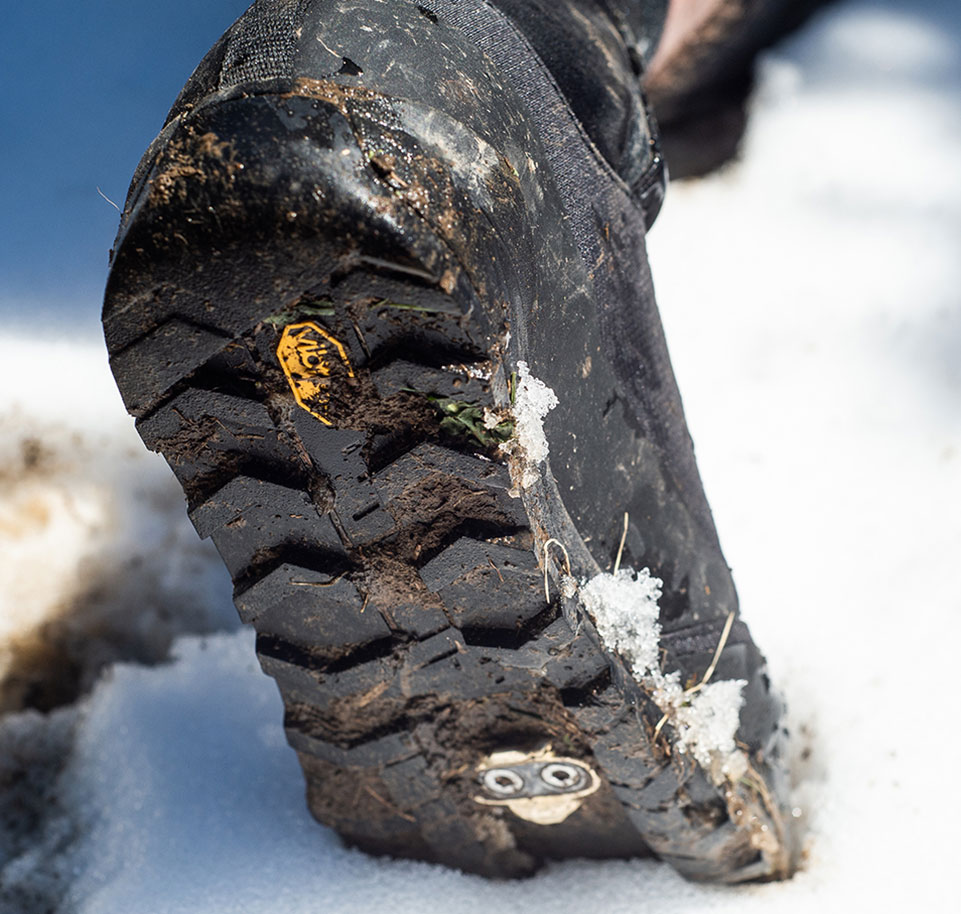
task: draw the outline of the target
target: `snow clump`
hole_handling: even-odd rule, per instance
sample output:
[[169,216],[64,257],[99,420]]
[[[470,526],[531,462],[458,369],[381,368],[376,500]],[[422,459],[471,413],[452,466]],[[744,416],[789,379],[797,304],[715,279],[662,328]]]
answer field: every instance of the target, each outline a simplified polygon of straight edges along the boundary
[[707,771],[720,777],[733,776],[743,768],[735,743],[746,680],[724,680],[707,683],[696,690],[685,690],[681,683],[679,670],[666,674],[660,668],[660,629],[658,600],[662,594],[663,583],[645,568],[637,572],[625,567],[614,574],[604,573],[596,575],[584,584],[580,591],[583,604],[593,618],[600,637],[608,649],[618,651],[628,662],[635,679],[650,691],[655,702],[672,724],[676,733],[675,747],[681,752],[690,754]]
[[538,478],[537,467],[548,457],[549,447],[544,431],[543,423],[547,413],[558,405],[559,401],[553,390],[530,373],[527,361],[517,361],[517,376],[512,413],[514,421],[514,436],[511,443],[523,466],[521,486],[526,488],[534,484]]
[[608,649],[615,649],[630,663],[635,677],[640,681],[659,670],[658,658],[660,633],[658,601],[662,593],[662,581],[652,576],[646,567],[635,574],[630,568],[623,568],[615,574],[597,574],[581,588],[582,601],[594,620],[597,630]]

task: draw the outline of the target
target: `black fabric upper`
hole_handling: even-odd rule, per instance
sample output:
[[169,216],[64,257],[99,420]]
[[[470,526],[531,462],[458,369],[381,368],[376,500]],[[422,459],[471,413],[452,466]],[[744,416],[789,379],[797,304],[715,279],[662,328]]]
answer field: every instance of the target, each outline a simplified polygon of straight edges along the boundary
[[[583,128],[608,163],[630,187],[638,186],[651,166],[653,149],[639,79],[644,57],[658,37],[667,0],[489,0],[518,26],[553,76]],[[168,114],[167,122],[190,108],[211,92],[249,82],[300,75],[292,72],[300,38],[299,26],[311,12],[312,0],[258,0],[220,39],[197,68]],[[343,62],[331,54],[331,74],[336,73]],[[413,5],[416,0],[395,0]]]
[[[632,55],[606,4],[601,0],[493,0],[494,4],[515,22],[550,71],[588,135],[614,170],[632,187],[637,184],[650,164],[650,138],[639,82],[641,62]],[[635,1],[634,7],[640,11],[646,4]]]

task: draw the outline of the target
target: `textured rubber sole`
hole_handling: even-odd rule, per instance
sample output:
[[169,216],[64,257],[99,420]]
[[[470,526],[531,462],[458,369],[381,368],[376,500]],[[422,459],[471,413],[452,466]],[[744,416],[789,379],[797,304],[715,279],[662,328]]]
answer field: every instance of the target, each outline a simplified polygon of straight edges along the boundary
[[[276,679],[286,704],[286,731],[305,768],[313,813],[366,850],[432,859],[482,873],[521,874],[544,856],[632,855],[646,851],[606,784],[566,828],[530,827],[515,839],[474,800],[478,762],[505,746],[531,750],[553,743],[566,757],[591,754],[572,710],[610,682],[608,664],[582,633],[577,638],[545,592],[527,517],[496,447],[481,443],[463,412],[497,408],[489,378],[505,371],[484,330],[463,316],[470,306],[388,270],[361,267],[338,276],[312,277],[311,291],[238,335],[214,338],[196,326],[176,317],[113,356],[120,389],[137,391],[138,429],[147,446],[164,454],[187,493],[191,519],[201,536],[211,536],[236,584],[235,601],[242,620],[255,625],[262,668]],[[297,404],[278,352],[285,327],[306,324],[343,345],[353,374],[332,377],[327,423]],[[201,351],[205,361],[164,390],[141,391],[144,364],[176,364],[177,355]]]
[[[237,610],[257,631],[258,656],[284,696],[287,735],[304,768],[313,815],[366,851],[431,860],[490,876],[526,875],[547,857],[660,855],[694,878],[739,880],[783,873],[763,840],[779,819],[768,798],[726,795],[654,733],[660,713],[617,656],[604,650],[588,615],[558,584],[565,560],[544,542],[567,514],[556,490],[540,481],[518,498],[519,468],[499,447],[514,434],[511,406],[528,339],[563,334],[557,357],[580,367],[561,412],[587,427],[604,421],[604,451],[634,446],[610,400],[610,370],[601,360],[596,327],[583,285],[551,302],[524,300],[519,268],[506,255],[529,235],[556,264],[576,262],[552,236],[562,223],[544,193],[529,194],[545,211],[544,224],[531,226],[512,202],[538,169],[531,161],[518,168],[471,137],[456,133],[448,160],[427,153],[435,121],[370,91],[306,79],[293,90],[235,94],[174,121],[157,142],[131,198],[107,290],[103,322],[114,376],[146,446],[163,454],[181,482],[197,532],[213,539],[234,579]],[[704,671],[718,643],[722,620],[671,632],[665,647]],[[762,663],[743,625],[735,624],[726,653],[727,677],[751,679]],[[562,528],[576,576],[597,567],[576,531]],[[458,246],[482,263],[471,279],[454,252]],[[774,718],[755,722],[760,746],[777,727]],[[554,316],[537,324],[539,305]]]

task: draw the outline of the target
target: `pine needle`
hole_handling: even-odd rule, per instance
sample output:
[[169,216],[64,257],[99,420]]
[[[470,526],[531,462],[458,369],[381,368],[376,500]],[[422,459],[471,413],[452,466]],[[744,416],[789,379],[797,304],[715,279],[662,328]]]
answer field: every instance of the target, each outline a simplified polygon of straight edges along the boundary
[[623,529],[613,569],[613,574],[617,575],[620,566],[629,526],[629,513],[625,511],[623,521]]

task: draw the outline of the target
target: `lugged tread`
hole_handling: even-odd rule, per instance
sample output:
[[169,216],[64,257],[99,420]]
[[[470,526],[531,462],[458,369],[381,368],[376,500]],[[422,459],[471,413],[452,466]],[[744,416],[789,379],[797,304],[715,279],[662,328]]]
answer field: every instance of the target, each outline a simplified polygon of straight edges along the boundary
[[212,330],[193,325],[178,317],[173,317],[142,338],[111,357],[111,367],[119,382],[125,406],[130,413],[141,417],[176,384],[221,350],[230,342],[230,338]]
[[[459,627],[482,625],[486,628],[514,629],[545,609],[540,572],[532,552],[466,538],[459,540],[420,569],[420,575],[427,587],[441,596],[455,624]],[[485,593],[486,600],[478,607],[477,592]]]
[[237,579],[261,555],[285,549],[319,550],[326,556],[346,556],[337,531],[329,516],[321,514],[305,492],[246,476],[237,476],[189,513],[190,518],[201,537],[211,536],[231,575]]
[[[345,577],[315,571],[284,563],[234,598],[243,620],[254,624],[258,631],[310,648],[354,648],[390,636],[390,629],[378,612],[363,612],[363,598],[355,585]],[[319,600],[316,593],[323,593]]]

